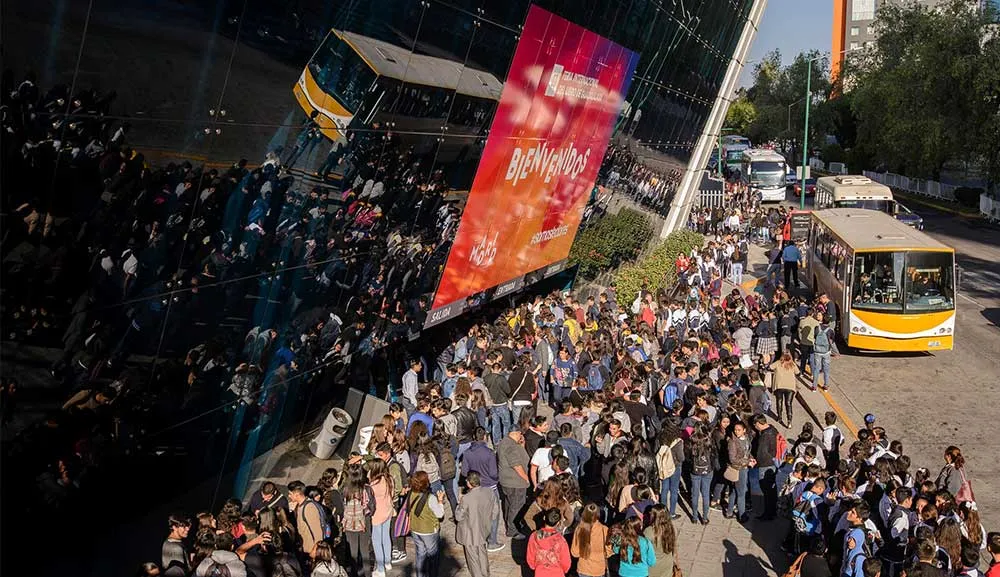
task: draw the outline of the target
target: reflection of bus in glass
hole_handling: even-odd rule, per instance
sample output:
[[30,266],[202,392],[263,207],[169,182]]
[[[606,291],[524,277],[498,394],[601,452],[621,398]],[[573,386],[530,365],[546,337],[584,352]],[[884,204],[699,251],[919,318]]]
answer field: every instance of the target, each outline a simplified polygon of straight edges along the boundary
[[728,177],[741,169],[742,157],[743,151],[750,148],[748,144],[740,143],[732,143],[730,144],[723,144],[723,156],[724,160],[723,169],[724,174]]
[[816,209],[833,208],[853,208],[877,210],[891,216],[895,214],[895,202],[892,191],[888,187],[873,181],[866,177],[854,175],[842,175],[817,178],[815,203]]
[[752,194],[758,194],[762,202],[780,202],[785,200],[786,188],[785,184],[786,164],[784,157],[772,150],[764,149],[748,149],[742,151],[742,155],[740,172],[742,181],[748,185]]
[[[415,136],[436,144],[443,136],[481,136],[485,134],[499,100],[503,84],[492,74],[471,68],[458,61],[416,53],[391,43],[346,31],[332,30],[311,58],[293,89],[296,98],[307,115],[318,110],[317,123],[325,136],[331,139],[341,138],[346,130],[372,126],[377,121],[404,139]],[[467,138],[451,146],[453,156],[470,143]]]
[[813,212],[808,251],[809,267],[815,292],[827,294],[836,308],[837,330],[849,346],[865,350],[888,351],[928,351],[952,349],[955,318],[955,250],[879,211],[863,209],[830,209]]

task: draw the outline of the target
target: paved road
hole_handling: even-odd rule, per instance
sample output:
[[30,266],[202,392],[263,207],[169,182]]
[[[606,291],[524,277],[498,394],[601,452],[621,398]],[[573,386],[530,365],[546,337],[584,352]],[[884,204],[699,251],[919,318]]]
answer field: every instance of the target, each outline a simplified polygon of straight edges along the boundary
[[956,248],[958,264],[963,270],[957,312],[955,350],[931,354],[848,354],[834,362],[834,399],[858,419],[862,413],[873,412],[894,439],[900,439],[915,465],[928,467],[934,475],[943,464],[942,453],[951,444],[959,446],[967,458],[969,471],[985,523],[992,531],[1000,527],[1000,450],[996,441],[995,426],[1000,406],[1000,299],[1000,231],[978,220],[921,209],[920,213],[925,219],[925,232]]
[[[853,353],[833,360],[831,399],[857,424],[863,423],[863,415],[871,411],[893,439],[899,439],[916,467],[928,467],[934,476],[943,465],[942,454],[949,445],[960,446],[968,461],[968,469],[987,530],[1000,530],[1000,450],[996,441],[995,424],[1000,414],[1000,274],[1000,230],[979,219],[952,215],[918,206],[916,211],[925,218],[925,232],[956,249],[958,265],[962,268],[957,314],[955,350],[929,354]],[[790,194],[787,203],[799,204]]]

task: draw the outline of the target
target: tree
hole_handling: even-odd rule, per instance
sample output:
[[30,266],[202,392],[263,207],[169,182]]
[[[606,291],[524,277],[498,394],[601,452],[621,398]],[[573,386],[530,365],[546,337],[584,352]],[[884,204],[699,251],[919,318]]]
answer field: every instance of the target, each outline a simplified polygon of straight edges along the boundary
[[755,142],[784,141],[787,149],[793,150],[803,135],[804,123],[804,109],[807,75],[811,66],[810,90],[812,107],[810,111],[810,141],[816,142],[829,131],[833,124],[833,113],[822,110],[822,106],[827,100],[831,89],[829,81],[828,62],[818,51],[799,53],[789,65],[782,67],[780,51],[775,50],[768,54],[754,68],[754,84],[747,92],[747,97],[758,113],[746,134]]
[[883,3],[874,24],[877,36],[874,46],[848,58],[844,68],[845,88],[850,91],[852,109],[858,120],[856,145],[872,154],[876,163],[908,176],[938,179],[946,162],[957,160],[979,162],[995,182],[1000,173],[1000,153],[997,148],[1000,80],[996,65],[1000,60],[998,41],[990,30],[989,15],[973,9],[964,0],[954,0],[935,9],[928,9],[918,4]]
[[747,134],[751,125],[755,120],[757,116],[756,106],[745,97],[741,97],[731,103],[728,109],[726,117],[725,126],[732,128],[735,133],[740,134]]

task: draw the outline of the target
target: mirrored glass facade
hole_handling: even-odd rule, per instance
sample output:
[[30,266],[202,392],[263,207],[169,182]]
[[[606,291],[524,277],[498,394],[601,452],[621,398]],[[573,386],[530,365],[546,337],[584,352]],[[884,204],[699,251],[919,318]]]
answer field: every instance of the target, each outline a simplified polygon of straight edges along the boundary
[[[2,191],[3,199],[3,375],[17,378],[27,399],[4,433],[8,471],[19,466],[20,479],[4,476],[4,500],[26,495],[46,512],[79,505],[67,493],[86,495],[87,501],[143,499],[128,518],[201,486],[212,511],[251,481],[253,460],[289,438],[305,434],[350,385],[383,395],[395,385],[434,292],[494,113],[530,2],[526,0],[217,0],[10,0],[4,12]],[[749,0],[541,0],[536,4],[642,55],[614,136],[660,165],[683,170],[706,120],[753,2]],[[145,480],[140,486],[118,487],[123,470]],[[73,490],[59,489],[66,466]],[[23,519],[40,510],[26,505]],[[158,495],[147,508],[147,491]]]

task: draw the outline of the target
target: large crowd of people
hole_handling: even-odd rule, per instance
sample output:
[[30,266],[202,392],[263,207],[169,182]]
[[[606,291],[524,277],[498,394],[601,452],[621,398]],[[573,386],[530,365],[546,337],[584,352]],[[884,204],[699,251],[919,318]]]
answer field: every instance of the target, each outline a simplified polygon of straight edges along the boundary
[[681,171],[673,168],[665,173],[650,167],[631,149],[627,143],[611,145],[606,154],[606,161],[609,166],[606,183],[608,187],[620,191],[626,196],[649,211],[665,217],[668,212],[680,180]]
[[[232,500],[218,515],[173,516],[160,567],[168,574],[208,575],[221,563],[233,574],[383,576],[402,564],[421,577],[439,572],[443,531],[454,531],[453,540],[464,551],[464,568],[475,577],[490,576],[489,554],[508,549],[516,562],[543,577],[566,575],[640,577],[677,574],[677,523],[707,524],[724,517],[746,524],[748,530],[782,534],[792,574],[807,577],[977,576],[987,563],[990,577],[1000,573],[1000,534],[982,526],[961,449],[947,446],[938,474],[912,463],[903,446],[870,414],[855,436],[842,431],[835,413],[825,413],[821,427],[809,421],[792,431],[792,402],[799,386],[813,386],[806,368],[834,350],[828,299],[793,297],[777,289],[770,299],[735,291],[722,298],[695,276],[720,277],[713,255],[730,234],[742,243],[748,231],[722,229],[707,247],[679,257],[688,289],[671,301],[672,287],[645,288],[631,304],[621,303],[614,287],[586,301],[561,292],[539,296],[469,329],[427,363],[414,357],[389,412],[365,429],[342,470],[328,469],[312,485],[264,483],[246,505]],[[759,487],[761,499],[751,500],[751,486]]]
[[[763,211],[736,188],[725,211],[696,211],[691,225],[715,236],[706,246],[677,257],[685,289],[645,286],[632,302],[621,304],[614,288],[583,301],[562,293],[534,296],[490,322],[472,325],[445,346],[408,361],[398,390],[377,370],[386,349],[416,336],[460,215],[446,199],[446,177],[385,130],[355,131],[331,149],[314,186],[289,169],[317,142],[315,125],[306,121],[289,151],[272,151],[254,168],[243,160],[222,171],[174,163],[155,168],[128,142],[129,125],[107,118],[114,96],[55,87],[43,93],[30,76],[18,85],[6,74],[2,92],[5,225],[3,316],[6,341],[62,348],[50,371],[65,400],[61,410],[26,428],[5,451],[6,467],[18,466],[26,513],[43,520],[78,509],[111,454],[119,458],[144,427],[206,418],[218,442],[274,439],[286,405],[318,391],[330,397],[347,384],[393,400],[388,414],[365,426],[367,439],[338,470],[280,487],[269,481],[226,502],[218,512],[170,515],[160,556],[139,568],[142,575],[383,577],[399,564],[411,564],[417,577],[438,573],[442,527],[452,528],[473,577],[490,575],[489,553],[508,548],[539,577],[675,575],[678,522],[708,523],[722,516],[748,523],[754,507],[770,529],[787,532],[786,548],[804,576],[973,576],[984,555],[1000,560],[1000,535],[982,528],[961,450],[948,446],[939,476],[912,465],[902,446],[872,418],[849,440],[831,412],[820,430],[808,423],[791,435],[792,403],[798,386],[825,386],[836,350],[834,310],[823,295],[807,300],[790,281],[800,258],[791,243],[770,254],[787,275],[763,294],[721,293],[723,276],[738,282],[751,243],[772,239],[784,215]],[[622,149],[609,155],[609,186],[625,182],[632,197],[658,211],[668,208],[677,175],[653,174]],[[2,387],[4,424],[16,406],[17,384],[5,379]],[[138,355],[153,357],[152,369],[133,363]],[[764,497],[756,503],[749,497],[753,479]],[[210,454],[213,438],[197,437]]]

